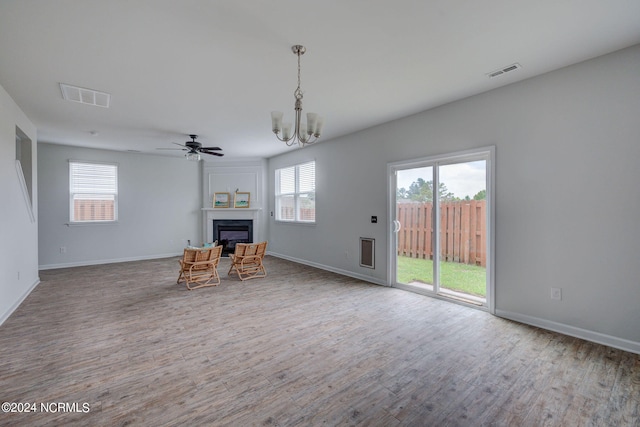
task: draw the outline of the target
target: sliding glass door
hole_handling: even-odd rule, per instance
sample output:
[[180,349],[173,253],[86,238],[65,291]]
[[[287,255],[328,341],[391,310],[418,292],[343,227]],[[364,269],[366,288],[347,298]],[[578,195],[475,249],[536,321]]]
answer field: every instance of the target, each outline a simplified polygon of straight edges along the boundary
[[491,170],[493,148],[391,164],[389,168],[390,188],[390,216],[392,220],[390,247],[390,283],[397,287],[425,294],[448,298],[491,309],[490,298],[492,294],[490,262],[491,216],[490,202],[492,177]]

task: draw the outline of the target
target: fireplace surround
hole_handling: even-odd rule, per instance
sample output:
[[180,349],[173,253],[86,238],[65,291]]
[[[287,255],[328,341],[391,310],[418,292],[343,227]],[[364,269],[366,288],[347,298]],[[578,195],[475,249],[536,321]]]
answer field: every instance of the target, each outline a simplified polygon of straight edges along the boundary
[[212,242],[217,239],[217,231],[214,235],[213,224],[214,220],[251,220],[253,233],[250,232],[251,242],[258,242],[265,239],[263,237],[263,221],[261,217],[261,209],[257,207],[249,208],[202,208],[203,218],[203,232],[202,236],[203,242]]

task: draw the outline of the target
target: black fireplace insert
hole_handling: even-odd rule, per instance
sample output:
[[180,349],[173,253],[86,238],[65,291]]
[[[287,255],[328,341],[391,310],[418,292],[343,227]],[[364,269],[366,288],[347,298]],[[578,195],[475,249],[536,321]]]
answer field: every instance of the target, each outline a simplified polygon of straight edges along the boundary
[[219,245],[223,245],[222,256],[227,256],[235,251],[235,245],[238,243],[253,243],[253,220],[213,220],[213,240],[217,240]]

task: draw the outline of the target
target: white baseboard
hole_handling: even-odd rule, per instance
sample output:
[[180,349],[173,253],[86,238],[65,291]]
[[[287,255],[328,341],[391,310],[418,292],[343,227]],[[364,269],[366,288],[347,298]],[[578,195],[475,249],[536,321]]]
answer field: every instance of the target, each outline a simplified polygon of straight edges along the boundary
[[352,272],[352,271],[345,270],[317,263],[277,253],[267,251],[267,254],[275,257],[285,259],[290,261],[324,270],[361,280],[378,285],[385,286],[389,285],[385,282],[376,278]]
[[640,342],[632,341],[568,325],[522,314],[496,309],[495,315],[507,319],[571,336],[633,353],[640,354]]
[[109,264],[113,263],[137,261],[155,259],[167,258],[177,256],[182,256],[182,251],[177,253],[159,254],[146,256],[112,259],[83,261],[67,263],[56,264],[40,265],[38,270],[45,270],[62,268],[75,267],[94,265]]
[[21,297],[17,299],[7,311],[0,316],[0,325],[2,325],[20,305],[35,288],[40,282],[40,280],[38,277],[28,288]]

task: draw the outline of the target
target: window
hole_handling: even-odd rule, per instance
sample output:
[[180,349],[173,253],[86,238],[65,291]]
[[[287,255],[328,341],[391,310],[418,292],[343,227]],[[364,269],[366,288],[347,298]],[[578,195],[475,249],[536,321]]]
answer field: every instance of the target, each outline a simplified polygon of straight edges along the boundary
[[108,222],[117,221],[117,164],[107,164],[85,163],[70,161],[70,222],[75,223]]
[[276,220],[280,221],[310,223],[315,223],[315,161],[310,162],[286,168],[276,170]]

